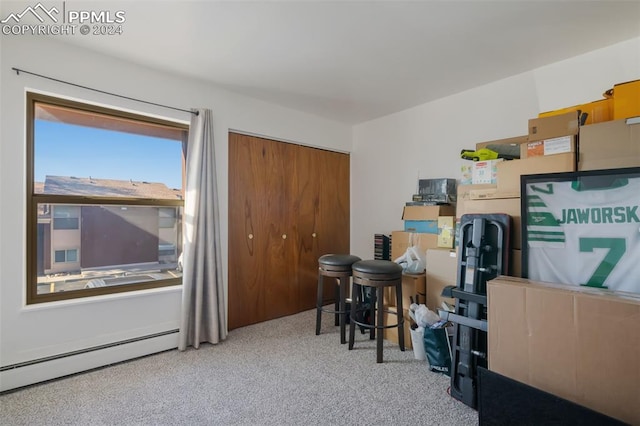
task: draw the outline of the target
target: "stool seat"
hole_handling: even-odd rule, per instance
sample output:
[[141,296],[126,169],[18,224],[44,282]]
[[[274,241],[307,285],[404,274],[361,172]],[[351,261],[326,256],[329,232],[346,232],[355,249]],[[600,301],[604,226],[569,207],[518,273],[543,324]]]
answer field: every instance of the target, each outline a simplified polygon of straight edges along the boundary
[[320,266],[326,265],[331,266],[346,266],[351,267],[352,264],[361,260],[362,259],[354,255],[344,254],[327,254],[320,257],[318,261]]
[[[335,314],[335,325],[340,327],[340,340],[341,344],[346,343],[346,325],[347,316],[349,312],[346,307],[347,293],[350,278],[352,275],[352,264],[362,259],[358,257],[348,254],[327,254],[322,256],[318,260],[318,280],[316,306],[316,335],[320,335],[322,312],[331,313]],[[335,286],[335,300],[334,309],[323,307],[324,292],[324,278],[332,278]]]
[[[390,328],[398,328],[398,341],[401,352],[405,350],[404,343],[404,321],[402,301],[402,267],[397,263],[387,260],[360,260],[352,265],[352,285],[351,289],[352,299],[350,314],[349,342],[348,349],[353,349],[356,325],[370,330],[370,339],[376,339],[376,357],[377,363],[383,363],[383,330]],[[384,302],[384,292],[386,288],[395,288],[396,312],[385,309]],[[373,290],[371,294],[371,300],[367,307],[363,306],[363,302],[360,290],[368,287]],[[384,324],[385,313],[394,314],[398,321],[394,324]],[[370,314],[369,323],[359,320],[357,314],[367,309]]]
[[356,262],[352,266],[352,270],[355,272],[359,272],[367,274],[388,274],[397,275],[401,276],[403,269],[399,264],[386,260],[364,260]]

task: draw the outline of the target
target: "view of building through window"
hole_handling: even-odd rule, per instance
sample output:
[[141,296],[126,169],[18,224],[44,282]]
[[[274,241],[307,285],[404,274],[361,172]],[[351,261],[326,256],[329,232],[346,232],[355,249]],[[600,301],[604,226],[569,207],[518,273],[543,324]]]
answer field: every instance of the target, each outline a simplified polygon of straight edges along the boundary
[[185,125],[163,122],[116,111],[30,94],[31,122],[31,160],[33,164],[29,199],[31,213],[28,265],[31,287],[28,292],[28,302],[37,302],[179,284],[181,275],[183,184],[183,143],[186,139],[187,129]]

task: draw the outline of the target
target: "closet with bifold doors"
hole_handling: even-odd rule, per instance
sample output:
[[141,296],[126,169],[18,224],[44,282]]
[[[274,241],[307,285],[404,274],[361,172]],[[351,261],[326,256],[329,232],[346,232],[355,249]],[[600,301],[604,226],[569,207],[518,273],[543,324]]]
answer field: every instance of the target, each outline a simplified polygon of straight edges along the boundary
[[[327,253],[349,253],[350,160],[347,154],[229,132],[229,173],[228,308],[228,330],[316,308],[318,257]],[[325,286],[324,301],[331,304],[335,296],[331,286]]]

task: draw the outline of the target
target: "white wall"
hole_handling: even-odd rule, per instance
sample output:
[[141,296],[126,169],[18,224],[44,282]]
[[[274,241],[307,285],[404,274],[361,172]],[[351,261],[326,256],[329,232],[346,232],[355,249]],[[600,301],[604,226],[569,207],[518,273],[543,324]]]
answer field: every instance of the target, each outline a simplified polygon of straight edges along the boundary
[[640,78],[640,37],[534,70],[388,116],[355,126],[351,159],[352,167],[351,200],[351,250],[353,254],[369,258],[373,257],[373,235],[402,229],[402,208],[415,192],[418,178],[459,177],[459,154],[461,149],[474,147],[477,142],[527,135],[528,118],[536,117],[538,113],[600,99],[603,92],[618,83]]
[[[345,125],[234,94],[201,82],[182,78],[127,63],[41,37],[6,37],[1,38],[0,75],[0,197],[1,201],[0,220],[0,364],[4,367],[18,363],[178,328],[181,296],[180,287],[31,306],[25,306],[25,167],[26,161],[25,128],[25,91],[29,89],[181,121],[189,120],[189,114],[117,98],[23,74],[17,76],[10,68],[15,67],[84,85],[149,101],[183,108],[200,107],[212,108],[214,114],[215,150],[220,201],[221,235],[223,265],[227,265],[227,220],[228,130],[234,129],[303,144],[346,152],[351,150],[351,128]],[[115,354],[116,349],[88,356],[82,360],[58,361],[42,366],[5,371],[1,373],[0,390],[118,361],[129,356],[178,346],[175,336],[155,345],[143,344],[129,354]]]

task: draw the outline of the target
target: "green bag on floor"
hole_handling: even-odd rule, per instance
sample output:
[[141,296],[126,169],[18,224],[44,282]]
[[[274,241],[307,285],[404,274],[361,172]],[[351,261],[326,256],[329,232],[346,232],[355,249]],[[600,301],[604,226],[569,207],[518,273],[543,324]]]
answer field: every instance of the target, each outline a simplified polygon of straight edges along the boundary
[[424,332],[424,346],[430,372],[431,371],[442,373],[450,377],[451,363],[451,358],[447,330],[444,324],[436,324],[436,328],[425,327]]

